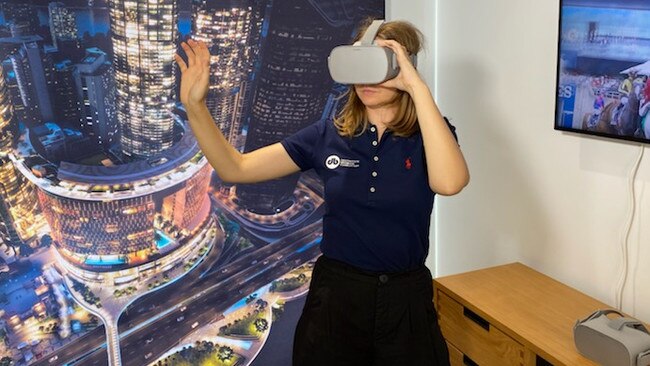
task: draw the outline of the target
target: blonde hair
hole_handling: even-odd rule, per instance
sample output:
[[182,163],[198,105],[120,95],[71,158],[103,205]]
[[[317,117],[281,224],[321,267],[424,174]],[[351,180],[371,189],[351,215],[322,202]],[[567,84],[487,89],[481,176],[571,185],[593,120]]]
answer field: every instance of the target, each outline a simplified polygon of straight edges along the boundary
[[[352,85],[340,98],[348,97],[346,103],[333,121],[340,135],[347,137],[357,136],[363,133],[368,126],[366,109]],[[422,33],[410,23],[405,21],[392,21],[383,23],[379,29],[376,37],[387,40],[394,40],[404,46],[409,54],[416,54],[421,50],[424,40]],[[388,104],[399,106],[394,120],[389,123],[387,128],[391,130],[396,136],[409,136],[418,131],[419,127],[414,103],[407,92],[397,90],[397,96]],[[369,18],[361,23],[353,42],[357,42],[374,19]]]

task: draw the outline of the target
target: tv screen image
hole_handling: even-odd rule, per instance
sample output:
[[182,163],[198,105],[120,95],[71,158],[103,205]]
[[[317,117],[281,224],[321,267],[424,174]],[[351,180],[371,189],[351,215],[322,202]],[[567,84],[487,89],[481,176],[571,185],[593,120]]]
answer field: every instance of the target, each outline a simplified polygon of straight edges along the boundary
[[644,1],[561,0],[560,5],[559,40],[555,129],[646,143],[650,143],[650,121],[645,122],[650,111],[650,2]]

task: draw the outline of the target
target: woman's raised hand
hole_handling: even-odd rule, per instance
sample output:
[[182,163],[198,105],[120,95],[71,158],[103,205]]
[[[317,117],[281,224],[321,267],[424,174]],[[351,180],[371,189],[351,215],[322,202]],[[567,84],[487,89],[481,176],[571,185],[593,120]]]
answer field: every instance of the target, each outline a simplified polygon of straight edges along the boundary
[[173,57],[179,66],[182,74],[181,79],[180,97],[181,101],[186,108],[203,103],[204,103],[209,89],[210,71],[210,53],[205,43],[191,39],[186,42],[182,42],[181,46],[187,56],[187,64],[177,52]]
[[396,41],[390,40],[377,39],[374,43],[380,46],[389,48],[396,54],[398,65],[400,68],[400,72],[396,77],[381,84],[382,86],[396,88],[400,90],[405,91],[411,94],[414,87],[419,83],[424,83],[408,56],[408,53],[405,47]]

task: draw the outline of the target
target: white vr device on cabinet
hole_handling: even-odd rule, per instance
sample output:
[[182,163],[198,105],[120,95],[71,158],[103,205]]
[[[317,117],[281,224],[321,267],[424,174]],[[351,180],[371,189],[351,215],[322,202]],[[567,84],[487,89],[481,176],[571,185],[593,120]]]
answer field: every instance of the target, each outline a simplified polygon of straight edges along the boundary
[[[352,45],[346,45],[335,47],[331,52],[328,58],[328,67],[332,78],[335,82],[343,84],[378,84],[396,77],[399,73],[399,67],[395,53],[389,48],[376,45],[374,41],[377,33],[384,20],[375,20],[368,28],[360,40]],[[417,55],[411,55],[410,58],[414,66],[417,66]]]

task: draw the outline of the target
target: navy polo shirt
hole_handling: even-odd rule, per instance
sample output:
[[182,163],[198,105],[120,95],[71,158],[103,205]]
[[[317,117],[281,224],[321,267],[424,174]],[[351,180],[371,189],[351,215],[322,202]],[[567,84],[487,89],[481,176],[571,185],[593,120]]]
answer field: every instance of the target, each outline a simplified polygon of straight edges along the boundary
[[[366,270],[381,272],[392,272],[412,270],[424,264],[428,253],[430,220],[435,194],[429,187],[423,142],[420,131],[409,137],[397,137],[387,129],[379,142],[376,126],[371,125],[362,135],[350,138],[340,136],[332,120],[321,120],[280,141],[288,154],[303,172],[313,167],[324,183],[326,211],[323,217],[323,236],[320,249],[324,255]],[[448,124],[454,135],[456,129]]]

